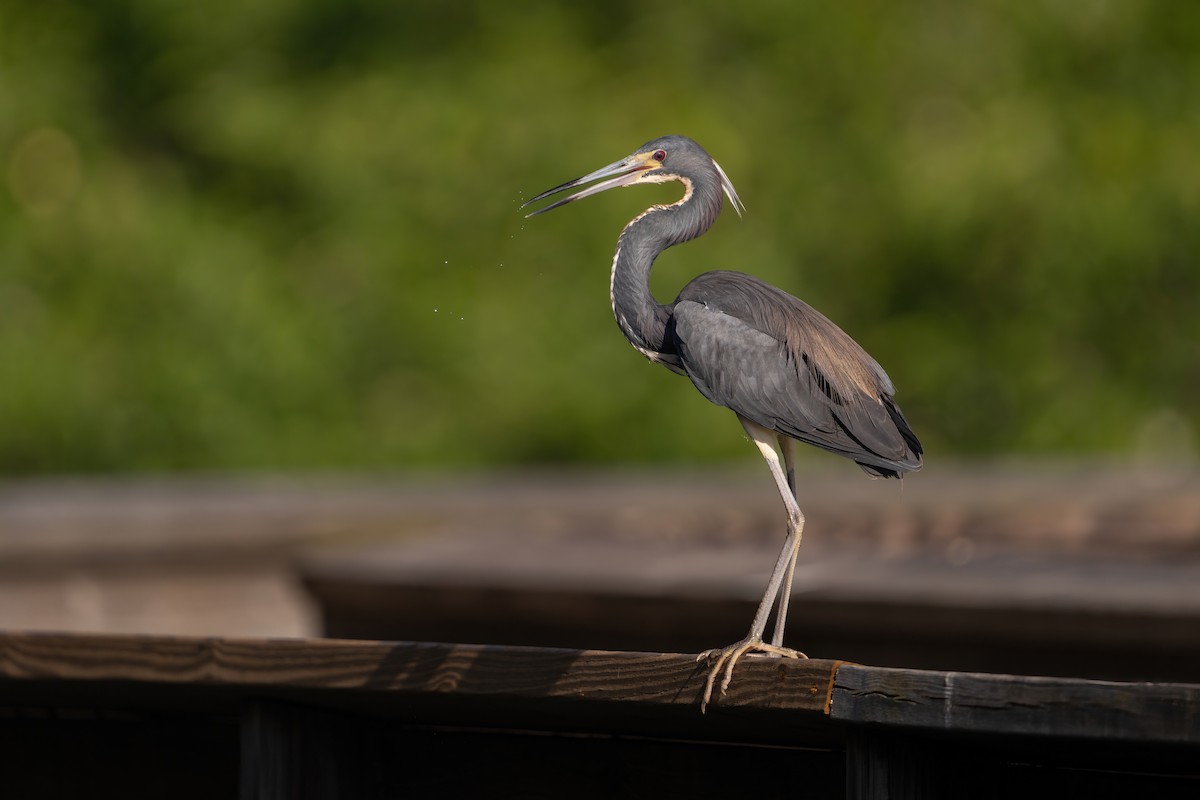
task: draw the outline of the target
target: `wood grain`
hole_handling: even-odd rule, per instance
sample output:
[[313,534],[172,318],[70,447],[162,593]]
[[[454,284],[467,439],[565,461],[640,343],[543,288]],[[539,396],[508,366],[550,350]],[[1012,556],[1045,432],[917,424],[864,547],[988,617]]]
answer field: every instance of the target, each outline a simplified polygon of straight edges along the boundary
[[[506,698],[512,700],[577,700],[634,706],[697,706],[706,676],[705,666],[690,655],[426,643],[323,640],[252,640],[114,635],[84,635],[37,633],[0,633],[0,682],[136,682],[161,685],[182,684],[250,690],[335,690],[339,692]],[[796,661],[746,657],[740,664],[729,692],[717,705],[721,707],[810,713],[822,717],[837,662],[816,659]]]
[[799,729],[830,732],[869,724],[900,728],[1200,746],[1200,686],[907,670],[858,666],[836,661],[747,658],[740,662],[730,691],[702,718],[697,707],[707,670],[691,655],[427,643],[324,640],[268,640],[0,632],[0,705],[17,705],[38,686],[48,705],[85,708],[96,698],[120,696],[157,699],[177,707],[222,699],[232,712],[266,697],[410,719],[414,709],[424,709],[423,722],[513,724],[579,716],[575,723],[585,728],[599,719],[610,729],[630,726],[632,720],[671,719],[671,730],[717,732],[720,719],[752,721],[744,730],[771,730],[770,737],[799,741]]
[[852,724],[871,723],[950,731],[1064,737],[1118,741],[1200,745],[1200,685],[1108,682],[1073,679],[859,667],[846,665],[837,671],[831,699],[830,717]]

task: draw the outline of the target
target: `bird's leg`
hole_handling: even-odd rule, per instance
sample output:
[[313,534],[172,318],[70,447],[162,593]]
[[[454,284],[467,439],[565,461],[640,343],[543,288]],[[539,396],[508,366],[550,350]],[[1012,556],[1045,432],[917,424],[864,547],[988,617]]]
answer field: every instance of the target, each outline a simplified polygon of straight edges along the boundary
[[781,491],[786,506],[790,497],[793,502],[798,519],[794,531],[790,531],[791,540],[791,553],[786,576],[780,588],[778,598],[778,608],[771,642],[773,646],[782,647],[788,609],[804,524],[804,518],[799,509],[796,488],[793,442],[789,437],[778,435],[777,439],[786,469],[788,492]]
[[[781,590],[790,591],[790,581],[798,548],[803,518],[773,444],[771,432],[739,416],[749,436],[759,449],[770,469],[788,510],[788,534],[746,638],[728,647],[706,651],[698,659],[715,659],[708,676],[700,710],[705,710],[710,700],[717,676],[721,675],[720,693],[724,694],[732,679],[733,670],[738,660],[750,651],[792,658],[807,657],[803,654],[775,643],[765,644],[762,639],[768,618]],[[778,625],[774,639],[782,639],[782,627]],[[784,586],[785,576],[789,584]]]

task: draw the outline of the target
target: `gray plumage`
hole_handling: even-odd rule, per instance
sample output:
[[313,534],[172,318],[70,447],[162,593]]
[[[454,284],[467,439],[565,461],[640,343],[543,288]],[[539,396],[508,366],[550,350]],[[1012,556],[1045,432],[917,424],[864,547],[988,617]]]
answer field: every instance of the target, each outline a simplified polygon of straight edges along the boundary
[[[611,297],[613,313],[624,336],[649,359],[687,377],[709,401],[733,410],[769,465],[788,512],[788,536],[746,640],[701,655],[715,658],[701,702],[702,710],[709,702],[717,676],[722,673],[721,692],[728,686],[737,660],[749,651],[795,658],[803,654],[782,646],[785,621],[804,519],[797,503],[791,441],[801,441],[853,460],[871,476],[898,477],[922,467],[922,447],[894,400],[894,385],[879,364],[835,324],[803,301],[750,275],[729,271],[706,272],[689,282],[672,303],[661,304],[650,294],[649,277],[654,261],[663,250],[702,235],[718,217],[726,196],[740,215],[741,204],[734,187],[718,164],[693,139],[670,135],[648,142],[627,158],[535,196],[527,204],[568,189],[588,186],[529,215],[533,216],[608,189],[640,183],[679,181],[686,187],[683,197],[675,203],[653,206],[634,218],[621,232],[612,264]],[[778,608],[771,645],[762,640],[771,608]]]
[[893,477],[920,468],[922,448],[895,403],[892,383],[881,367],[843,331],[806,303],[747,274],[721,271],[705,273],[687,284],[671,306],[664,346],[677,355],[684,370],[704,396],[767,429],[853,459],[870,475]]
[[[723,171],[702,147],[684,136],[665,136],[645,144],[628,159],[539,195],[535,200],[589,181],[614,168],[620,184],[678,179],[687,187],[682,202],[652,207],[631,221],[621,233],[613,263],[612,300],[614,314],[625,337],[649,358],[689,377],[704,397],[769,430],[850,458],[872,476],[895,477],[920,468],[922,447],[893,399],[895,389],[884,370],[848,335],[808,304],[758,279],[740,272],[716,271],[702,274],[686,285],[672,304],[658,304],[649,290],[649,275],[655,258],[666,248],[697,238],[711,226],[723,207],[723,190],[738,207],[739,201]],[[656,168],[625,172],[643,155],[666,153]],[[579,197],[583,193],[541,209],[545,211]]]

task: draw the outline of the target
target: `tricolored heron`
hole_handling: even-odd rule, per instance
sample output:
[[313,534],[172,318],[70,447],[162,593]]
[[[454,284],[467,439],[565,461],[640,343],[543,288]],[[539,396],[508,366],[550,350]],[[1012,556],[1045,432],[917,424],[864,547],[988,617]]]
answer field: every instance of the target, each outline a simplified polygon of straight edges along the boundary
[[[722,208],[724,193],[740,216],[743,208],[734,186],[716,161],[696,142],[683,136],[666,136],[648,142],[626,158],[537,195],[522,206],[576,187],[592,185],[527,215],[533,216],[608,189],[639,184],[679,181],[685,190],[679,202],[652,206],[630,221],[620,234],[612,264],[610,293],[613,312],[623,334],[644,357],[688,378],[708,400],[732,410],[768,464],[787,511],[787,537],[746,639],[699,655],[712,661],[700,707],[707,707],[718,675],[722,695],[730,684],[735,664],[747,652],[798,658],[805,654],[783,646],[784,627],[805,517],[798,506],[792,443],[804,442],[852,459],[871,477],[898,477],[922,467],[922,447],[894,400],[894,385],[879,364],[833,322],[799,299],[750,275],[729,271],[710,271],[691,280],[670,304],[657,303],[649,289],[649,275],[656,257],[667,248],[701,236],[712,225]],[[773,607],[777,614],[770,644],[762,639]]]

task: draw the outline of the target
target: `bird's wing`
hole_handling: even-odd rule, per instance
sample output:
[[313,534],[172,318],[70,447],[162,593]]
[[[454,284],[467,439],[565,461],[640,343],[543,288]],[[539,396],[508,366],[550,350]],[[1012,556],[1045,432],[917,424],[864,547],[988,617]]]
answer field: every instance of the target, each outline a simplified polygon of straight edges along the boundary
[[673,317],[676,344],[683,367],[702,394],[716,404],[726,406],[765,427],[776,430],[781,419],[790,422],[804,421],[802,426],[832,434],[838,429],[825,411],[826,404],[818,401],[816,388],[809,371],[796,369],[783,342],[734,316],[701,303],[683,301],[676,304]]
[[873,474],[891,474],[920,466],[920,446],[891,400],[892,384],[875,362],[831,322],[798,299],[761,282],[736,273],[718,273],[721,286],[688,285],[674,306],[670,333],[684,369],[695,385],[710,401],[729,408],[761,426],[851,458]]

